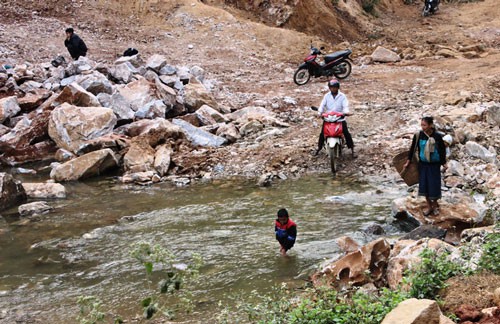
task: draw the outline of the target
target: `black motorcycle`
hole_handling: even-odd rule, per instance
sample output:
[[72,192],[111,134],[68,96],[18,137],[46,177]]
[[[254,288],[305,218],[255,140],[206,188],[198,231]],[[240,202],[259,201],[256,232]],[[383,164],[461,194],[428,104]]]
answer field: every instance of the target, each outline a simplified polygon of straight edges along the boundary
[[304,59],[304,63],[300,65],[294,74],[294,82],[298,85],[303,85],[310,81],[311,76],[316,77],[326,76],[329,77],[334,76],[339,79],[347,78],[350,74],[352,68],[349,56],[353,52],[349,49],[335,52],[324,56],[324,62],[320,62],[318,56],[323,54],[320,50],[324,50],[324,46],[319,49],[311,45],[311,53]]
[[424,5],[422,12],[422,16],[424,16],[425,17],[435,13],[439,8],[438,8],[440,0],[425,0]]

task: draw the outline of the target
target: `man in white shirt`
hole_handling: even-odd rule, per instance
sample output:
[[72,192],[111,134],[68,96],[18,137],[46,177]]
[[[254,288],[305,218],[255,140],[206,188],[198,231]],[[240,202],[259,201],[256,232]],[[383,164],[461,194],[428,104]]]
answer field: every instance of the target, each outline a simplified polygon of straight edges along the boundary
[[[339,80],[333,79],[328,82],[328,86],[330,91],[324,96],[322,101],[318,109],[319,117],[324,113],[332,112],[333,111],[341,113],[345,116],[351,115],[349,109],[349,104],[347,98],[344,93],[339,91],[340,85]],[[348,130],[346,121],[343,121],[342,124],[343,132],[346,142],[348,148],[351,149],[353,158],[357,157],[354,151],[354,146],[353,142],[352,137]],[[318,142],[318,148],[315,155],[319,154],[324,145],[324,140],[323,127],[322,125],[321,130]]]

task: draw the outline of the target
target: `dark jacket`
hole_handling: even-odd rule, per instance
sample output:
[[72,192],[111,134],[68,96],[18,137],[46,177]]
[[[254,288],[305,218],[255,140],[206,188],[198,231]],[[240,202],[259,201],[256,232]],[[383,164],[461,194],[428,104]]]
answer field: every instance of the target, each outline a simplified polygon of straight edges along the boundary
[[275,229],[276,239],[286,251],[292,248],[295,242],[297,234],[296,224],[289,218],[287,223],[282,225],[277,219],[275,222]]
[[69,40],[67,38],[64,42],[64,43],[68,50],[72,58],[76,60],[81,56],[86,56],[87,50],[88,50],[86,45],[82,39],[77,35],[73,33]]
[[[437,164],[444,165],[446,162],[446,148],[444,142],[442,138],[442,134],[434,130],[430,137],[433,137],[435,140],[436,147],[439,158],[437,161],[430,162],[430,164]],[[417,155],[420,156],[420,145],[418,144],[420,140],[426,141],[429,137],[422,130],[418,134],[418,139],[416,134],[414,135],[409,153],[408,158],[411,161],[414,154],[416,149]],[[419,163],[429,163],[429,162],[424,162],[419,159]]]

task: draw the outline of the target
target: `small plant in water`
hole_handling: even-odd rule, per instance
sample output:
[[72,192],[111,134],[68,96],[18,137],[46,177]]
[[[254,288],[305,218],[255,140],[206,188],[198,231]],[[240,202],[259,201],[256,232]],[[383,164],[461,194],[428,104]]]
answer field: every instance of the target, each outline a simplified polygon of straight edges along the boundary
[[[199,269],[202,265],[201,255],[193,254],[193,261],[191,265],[177,264],[175,255],[169,250],[158,245],[153,245],[147,242],[141,241],[131,245],[131,256],[141,263],[144,268],[146,277],[145,278],[147,288],[151,295],[141,301],[141,305],[143,309],[144,318],[149,319],[160,313],[169,319],[173,318],[176,311],[181,310],[188,312],[192,311],[191,295],[189,291],[185,289],[181,291],[181,287],[189,281],[198,277]],[[174,295],[178,299],[170,304],[161,296],[168,295]],[[157,266],[161,272],[153,277],[153,271]],[[154,287],[156,283],[157,288]]]
[[101,307],[102,303],[99,299],[93,296],[78,296],[77,302],[80,308],[80,312],[77,318],[80,324],[95,324],[104,321],[105,317],[105,313],[101,311]]

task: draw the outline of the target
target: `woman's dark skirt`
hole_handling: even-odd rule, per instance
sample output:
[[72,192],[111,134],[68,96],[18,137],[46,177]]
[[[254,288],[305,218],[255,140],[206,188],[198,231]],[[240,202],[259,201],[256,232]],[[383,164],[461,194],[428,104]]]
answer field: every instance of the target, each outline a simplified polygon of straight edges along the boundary
[[423,196],[427,197],[432,200],[436,200],[441,198],[441,177],[440,166],[439,164],[419,163],[419,196]]

